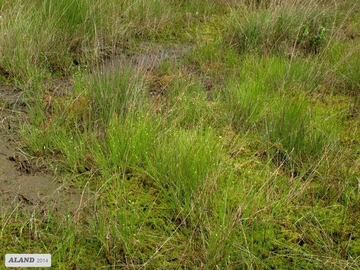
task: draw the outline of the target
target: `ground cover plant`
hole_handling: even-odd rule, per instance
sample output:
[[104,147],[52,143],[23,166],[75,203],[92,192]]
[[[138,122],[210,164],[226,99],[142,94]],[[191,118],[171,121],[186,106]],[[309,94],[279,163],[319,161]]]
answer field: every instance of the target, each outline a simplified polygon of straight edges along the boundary
[[[0,2],[0,108],[2,152],[9,171],[1,180],[1,208],[0,225],[1,253],[51,253],[53,268],[61,269],[358,269],[360,265],[360,161],[359,157],[360,93],[360,4],[353,0],[337,2],[317,0],[291,1],[220,0],[175,1],[157,0],[96,1],[82,0],[4,1]],[[35,174],[47,180],[54,191],[19,191],[23,181],[34,186]],[[17,154],[9,155],[9,146]]]

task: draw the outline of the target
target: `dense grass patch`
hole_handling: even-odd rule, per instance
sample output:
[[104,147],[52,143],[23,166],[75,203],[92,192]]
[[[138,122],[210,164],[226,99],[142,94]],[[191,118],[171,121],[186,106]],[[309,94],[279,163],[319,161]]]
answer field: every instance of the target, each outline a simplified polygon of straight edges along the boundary
[[335,18],[335,13],[330,7],[325,8],[317,1],[307,1],[303,3],[299,1],[292,2],[284,1],[280,4],[270,2],[269,6],[264,9],[242,8],[240,6],[232,11],[230,24],[224,39],[226,43],[237,48],[240,53],[246,53],[251,52],[259,54],[284,54],[287,56],[292,57],[298,54],[318,53],[332,35],[332,29]]

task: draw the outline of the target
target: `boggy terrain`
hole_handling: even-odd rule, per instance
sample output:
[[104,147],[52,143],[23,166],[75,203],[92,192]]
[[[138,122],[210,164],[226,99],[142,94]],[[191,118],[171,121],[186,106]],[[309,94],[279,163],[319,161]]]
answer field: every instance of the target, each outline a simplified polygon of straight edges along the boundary
[[[49,168],[50,163],[42,157],[34,157],[25,152],[21,143],[20,125],[29,120],[27,105],[22,94],[24,92],[10,85],[0,85],[1,119],[0,142],[0,181],[2,209],[8,211],[14,207],[32,209],[39,208],[41,209],[50,207],[59,211],[74,211],[81,204],[84,194],[80,191],[74,188],[70,188],[63,183],[60,175],[54,175],[54,171]],[[121,72],[130,66],[143,72],[150,77],[153,70],[161,65],[162,61],[170,61],[174,64],[177,59],[189,51],[189,47],[185,46],[170,48],[165,48],[144,43],[141,47],[139,54],[131,56],[121,55],[105,61],[99,66],[93,69],[93,72],[105,76],[114,72]],[[72,86],[71,81],[63,79],[45,82],[47,89],[55,97],[70,95],[72,91]],[[161,88],[154,86],[150,94],[155,99],[160,94]],[[44,103],[50,104],[49,95],[45,95],[44,99]],[[144,51],[147,53],[140,53]]]
[[[205,0],[201,1],[129,0],[125,1],[101,0],[37,0],[29,3],[19,0],[0,0],[0,212],[0,253],[48,253],[52,255],[52,268],[58,269],[360,269],[360,160],[359,156],[360,120],[359,96],[360,92],[360,7],[358,1],[286,0]],[[3,264],[4,256],[0,256],[0,269]]]

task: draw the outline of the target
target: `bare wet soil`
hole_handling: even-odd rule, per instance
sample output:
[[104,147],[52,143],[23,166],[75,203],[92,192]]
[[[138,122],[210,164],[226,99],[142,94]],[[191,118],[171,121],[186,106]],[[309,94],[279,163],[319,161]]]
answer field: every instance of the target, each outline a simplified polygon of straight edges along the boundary
[[5,213],[6,211],[15,207],[30,210],[41,207],[41,209],[50,207],[61,212],[76,209],[81,201],[81,191],[67,187],[60,179],[46,169],[44,162],[30,156],[22,150],[21,140],[19,134],[19,128],[21,123],[27,120],[27,107],[22,97],[22,91],[18,90],[11,86],[5,85],[0,85],[0,212]]

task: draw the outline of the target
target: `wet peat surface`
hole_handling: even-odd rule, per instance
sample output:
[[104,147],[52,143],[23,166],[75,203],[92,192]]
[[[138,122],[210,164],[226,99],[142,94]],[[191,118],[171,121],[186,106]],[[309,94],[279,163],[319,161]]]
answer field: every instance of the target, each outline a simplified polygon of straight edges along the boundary
[[39,159],[35,159],[23,151],[20,142],[19,128],[21,123],[27,119],[26,106],[22,99],[22,91],[18,90],[11,86],[0,84],[0,213],[3,214],[16,208],[28,211],[32,211],[35,209],[49,210],[50,208],[59,212],[73,211],[79,208],[82,198],[82,192],[65,186],[60,179],[48,171],[45,166],[41,165]]

